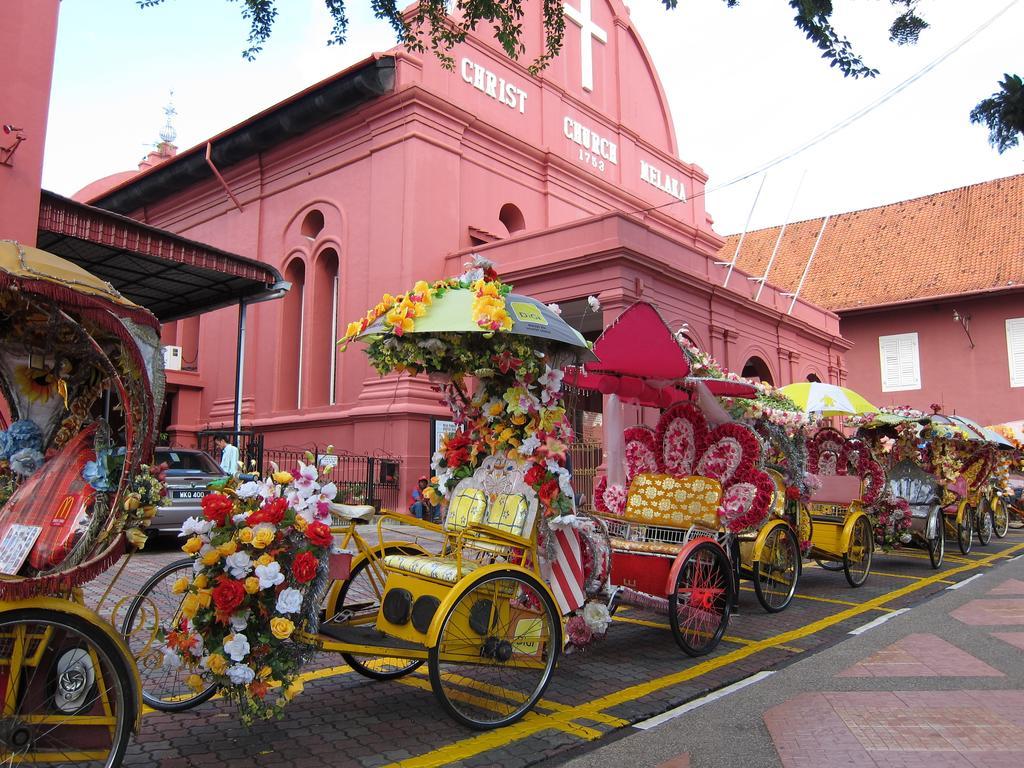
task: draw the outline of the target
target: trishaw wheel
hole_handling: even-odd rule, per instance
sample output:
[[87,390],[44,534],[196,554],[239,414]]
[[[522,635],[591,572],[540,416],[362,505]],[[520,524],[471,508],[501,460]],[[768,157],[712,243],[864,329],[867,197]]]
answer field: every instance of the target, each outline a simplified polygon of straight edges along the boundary
[[542,695],[549,682],[562,646],[561,618],[547,591],[535,577],[523,572],[494,572],[472,583],[459,594],[444,618],[437,642],[429,651],[430,680],[435,695],[455,720],[472,728],[483,730],[511,724],[525,715]]
[[814,560],[817,565],[823,569],[828,571],[837,572],[843,570],[843,562],[824,560],[816,558]]
[[129,660],[120,646],[101,628],[85,618],[50,610],[27,608],[0,614],[0,658],[5,659],[5,677],[0,680],[0,701],[5,701],[0,720],[0,765],[43,764],[95,768],[121,765],[137,715]]
[[730,563],[723,549],[716,542],[704,541],[698,543],[687,555],[678,570],[674,589],[669,596],[669,618],[672,631],[678,645],[690,656],[699,656],[711,652],[720,641],[728,624],[732,603],[733,582]]
[[217,687],[213,682],[199,692],[187,685],[186,680],[193,673],[202,671],[181,665],[171,666],[166,659],[176,659],[174,655],[165,658],[163,637],[176,626],[180,619],[180,608],[185,595],[172,592],[173,584],[182,577],[191,579],[194,574],[192,558],[185,558],[168,564],[153,575],[130,602],[121,627],[121,632],[136,661],[142,681],[142,692],[144,703],[156,710],[167,712],[183,712],[207,701],[216,693]]
[[867,517],[862,516],[855,521],[847,550],[843,556],[843,568],[848,583],[855,588],[863,585],[869,576],[873,557],[873,535],[869,521]]
[[786,525],[777,525],[766,536],[759,561],[753,563],[753,578],[755,593],[764,610],[770,613],[780,612],[790,604],[794,596],[799,574],[799,547],[792,529]]
[[977,508],[976,515],[976,523],[978,538],[980,545],[985,546],[991,542],[993,535],[994,525],[991,510],[987,504],[983,503]]
[[994,534],[999,538],[1003,538],[1008,534],[1009,520],[1006,504],[999,498],[995,498],[991,503],[991,509],[992,513]]
[[[347,609],[363,614],[376,616],[381,600],[380,596],[383,589],[383,574],[374,573],[369,560],[363,560],[354,567],[349,577],[342,585],[335,605],[327,607],[331,616],[337,616]],[[342,657],[353,670],[369,679],[386,680],[398,678],[410,673],[421,665],[422,661],[396,657],[355,655],[348,653],[341,653]]]
[[941,565],[944,559],[945,539],[945,535],[942,526],[942,522],[940,519],[937,535],[928,541],[928,551],[931,564],[934,569],[938,569]]
[[957,542],[960,550],[963,555],[969,554],[972,548],[973,541],[972,522],[974,516],[973,511],[969,508],[965,508],[956,525]]

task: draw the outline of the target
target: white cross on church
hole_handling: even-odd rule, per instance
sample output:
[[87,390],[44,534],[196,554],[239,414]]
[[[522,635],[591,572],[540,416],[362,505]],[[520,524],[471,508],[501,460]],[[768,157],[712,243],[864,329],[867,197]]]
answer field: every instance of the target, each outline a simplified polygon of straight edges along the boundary
[[593,91],[593,38],[602,43],[607,43],[607,33],[593,22],[591,15],[591,0],[579,0],[581,6],[578,10],[564,2],[564,12],[569,19],[581,28],[581,72],[582,88],[587,91]]

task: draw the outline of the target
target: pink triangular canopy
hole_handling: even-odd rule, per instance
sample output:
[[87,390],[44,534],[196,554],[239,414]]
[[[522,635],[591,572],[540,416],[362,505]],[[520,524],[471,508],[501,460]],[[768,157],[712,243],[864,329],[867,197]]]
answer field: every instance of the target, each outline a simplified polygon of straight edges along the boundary
[[600,361],[587,366],[588,372],[635,376],[651,380],[675,380],[684,378],[690,373],[690,367],[685,354],[671,331],[654,306],[645,302],[637,302],[626,309],[601,335],[594,344],[593,350]]

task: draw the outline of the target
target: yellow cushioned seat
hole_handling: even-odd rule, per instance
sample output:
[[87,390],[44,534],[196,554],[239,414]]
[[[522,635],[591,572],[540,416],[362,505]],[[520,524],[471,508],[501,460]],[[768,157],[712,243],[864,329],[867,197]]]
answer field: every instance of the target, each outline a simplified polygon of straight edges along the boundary
[[719,529],[718,509],[722,494],[721,485],[714,479],[701,476],[679,477],[668,475],[642,473],[635,476],[629,488],[626,507],[621,519],[627,522],[676,528],[688,528],[693,525],[713,530]]
[[455,532],[463,530],[472,524],[476,524],[481,522],[487,509],[487,498],[485,493],[477,488],[463,488],[451,500],[443,525],[444,531]]
[[484,525],[521,537],[525,536],[524,529],[529,509],[528,502],[522,494],[507,494],[503,493],[496,496],[487,510],[482,521]]
[[[460,577],[459,566],[455,559],[438,557],[407,555],[389,555],[384,558],[383,562],[386,568],[451,583],[455,583]],[[464,576],[480,567],[480,563],[463,559],[461,566],[461,575]]]

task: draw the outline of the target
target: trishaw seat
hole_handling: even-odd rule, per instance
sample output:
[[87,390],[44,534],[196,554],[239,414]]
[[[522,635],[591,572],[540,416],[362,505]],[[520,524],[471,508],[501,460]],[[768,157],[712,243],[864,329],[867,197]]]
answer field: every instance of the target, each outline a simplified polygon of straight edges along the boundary
[[861,480],[858,476],[844,475],[819,475],[820,486],[811,495],[811,502],[815,504],[823,504],[847,506],[861,497]]
[[719,482],[711,478],[700,476],[677,477],[672,475],[642,473],[635,476],[630,486],[624,513],[616,519],[631,523],[685,529],[695,526],[717,530],[719,526],[718,511],[722,495],[722,488]]
[[435,556],[407,555],[387,555],[383,560],[384,566],[390,569],[418,575],[454,584],[461,577],[477,569],[482,564],[473,560],[465,559],[461,560],[461,572],[459,561],[452,558],[444,558]]
[[337,503],[330,503],[329,508],[332,515],[346,520],[364,522],[369,522],[373,517],[376,511],[374,507],[369,505],[353,505]]
[[655,541],[635,541],[611,536],[609,540],[613,551],[634,552],[632,553],[675,555],[679,553],[684,545],[682,543]]

